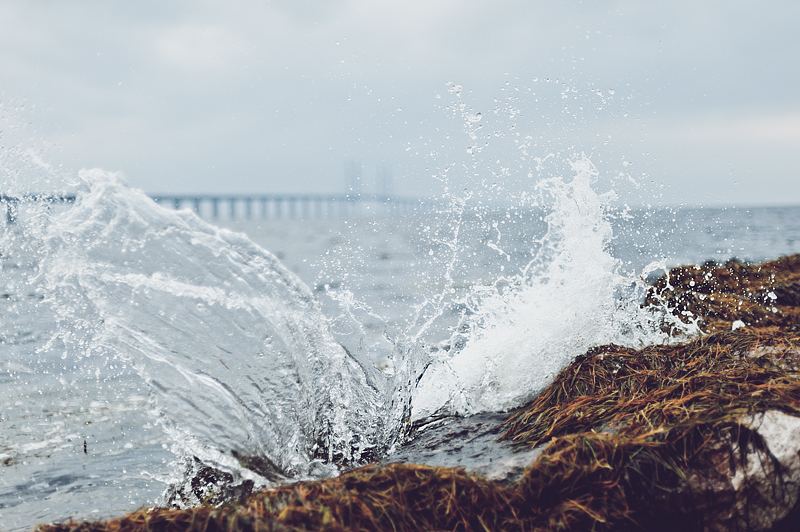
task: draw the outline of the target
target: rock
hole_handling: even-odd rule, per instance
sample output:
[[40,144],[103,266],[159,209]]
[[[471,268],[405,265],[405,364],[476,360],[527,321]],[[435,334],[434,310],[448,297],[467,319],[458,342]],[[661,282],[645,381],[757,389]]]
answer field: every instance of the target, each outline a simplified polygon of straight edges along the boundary
[[525,471],[540,453],[542,448],[520,450],[510,441],[496,441],[505,429],[505,421],[512,414],[502,413],[486,413],[463,418],[453,418],[445,420],[437,426],[423,430],[415,434],[413,439],[405,444],[397,451],[384,458],[385,463],[423,464],[436,467],[456,467],[464,469],[467,473],[476,474],[508,486],[519,480]]
[[788,284],[775,286],[771,291],[774,296],[774,304],[781,306],[793,306],[795,307],[800,306],[800,283],[795,282]]
[[733,530],[767,531],[772,529],[789,515],[797,506],[800,493],[800,419],[774,410],[743,417],[740,423],[748,429],[739,439],[729,438],[714,443],[704,450],[704,468],[690,471],[687,477],[687,485],[697,506],[697,511],[704,516],[704,530],[708,532],[727,532]]

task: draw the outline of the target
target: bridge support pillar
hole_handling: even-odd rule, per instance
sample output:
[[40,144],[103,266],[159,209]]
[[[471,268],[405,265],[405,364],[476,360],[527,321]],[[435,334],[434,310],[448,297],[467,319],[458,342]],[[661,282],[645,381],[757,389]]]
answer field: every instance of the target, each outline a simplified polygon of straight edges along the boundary
[[19,201],[9,198],[4,200],[3,203],[5,203],[6,211],[6,221],[7,225],[13,225],[17,222],[17,218],[19,211]]

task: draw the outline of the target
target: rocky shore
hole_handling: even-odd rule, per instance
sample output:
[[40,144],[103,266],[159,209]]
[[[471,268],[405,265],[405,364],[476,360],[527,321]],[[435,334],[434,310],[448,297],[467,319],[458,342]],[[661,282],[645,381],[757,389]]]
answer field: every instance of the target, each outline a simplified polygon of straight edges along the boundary
[[[533,402],[513,414],[455,421],[423,433],[386,463],[359,468],[334,479],[292,484],[252,494],[235,503],[182,510],[144,509],[112,521],[39,526],[41,532],[114,531],[168,531],[457,530],[464,531],[555,530],[664,531],[798,530],[800,518],[800,254],[759,265],[734,262],[675,268],[654,283],[645,304],[667,303],[681,319],[696,321],[705,334],[685,343],[632,349],[611,345],[595,347],[568,366]],[[487,448],[503,449],[502,459],[483,460]]]

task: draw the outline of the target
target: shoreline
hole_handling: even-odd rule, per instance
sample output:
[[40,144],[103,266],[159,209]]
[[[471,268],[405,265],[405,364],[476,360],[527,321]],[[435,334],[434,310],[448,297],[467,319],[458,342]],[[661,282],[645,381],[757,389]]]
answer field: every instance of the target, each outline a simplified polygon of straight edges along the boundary
[[[789,530],[800,516],[800,254],[756,265],[731,262],[722,267],[712,264],[677,267],[655,282],[645,304],[666,301],[683,320],[698,320],[704,335],[680,344],[648,346],[638,350],[611,345],[595,347],[574,360],[536,399],[510,416],[501,430],[485,430],[492,442],[496,436],[532,461],[514,477],[494,480],[456,468],[391,463],[369,465],[330,479],[286,485],[255,493],[236,503],[179,510],[161,509],[141,510],[110,521],[39,526],[41,532],[228,530],[554,530],[568,528],[579,530]],[[459,437],[454,430],[448,444]]]

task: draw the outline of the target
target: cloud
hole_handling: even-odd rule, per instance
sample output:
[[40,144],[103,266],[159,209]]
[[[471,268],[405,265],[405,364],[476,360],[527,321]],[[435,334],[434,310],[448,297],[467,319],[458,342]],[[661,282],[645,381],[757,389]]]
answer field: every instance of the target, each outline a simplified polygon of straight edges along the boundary
[[720,115],[686,117],[684,121],[672,125],[664,131],[664,136],[678,142],[756,144],[768,143],[773,144],[800,145],[800,112],[791,112],[777,113],[773,112],[752,114],[741,116],[736,113]]
[[247,53],[248,47],[246,42],[238,35],[230,31],[229,27],[208,25],[187,24],[170,28],[156,39],[154,45],[158,56],[172,66],[188,70],[215,71],[234,67],[234,63],[243,55]]
[[[425,177],[466,155],[462,119],[453,115],[445,81],[463,85],[466,105],[481,113],[490,151],[508,168],[525,166],[512,145],[503,152],[489,116],[518,109],[516,133],[537,139],[530,153],[546,149],[566,154],[585,149],[602,162],[629,160],[648,175],[673,175],[674,164],[696,149],[698,160],[746,152],[770,144],[787,155],[766,161],[775,176],[797,149],[799,100],[795,90],[800,71],[785,67],[800,62],[800,49],[793,24],[800,4],[778,2],[767,9],[748,2],[736,2],[729,9],[683,1],[676,6],[621,0],[576,3],[462,0],[392,2],[388,0],[273,0],[269,2],[192,0],[94,3],[86,0],[48,4],[11,0],[0,3],[0,89],[7,98],[28,100],[37,133],[61,148],[43,161],[75,167],[98,166],[125,171],[134,185],[152,191],[276,191],[290,186],[302,191],[339,189],[344,159],[360,159],[369,169],[388,160],[397,165],[398,192],[427,193]],[[615,98],[595,96],[591,89],[617,89]],[[491,175],[493,168],[484,166],[469,173]]]

